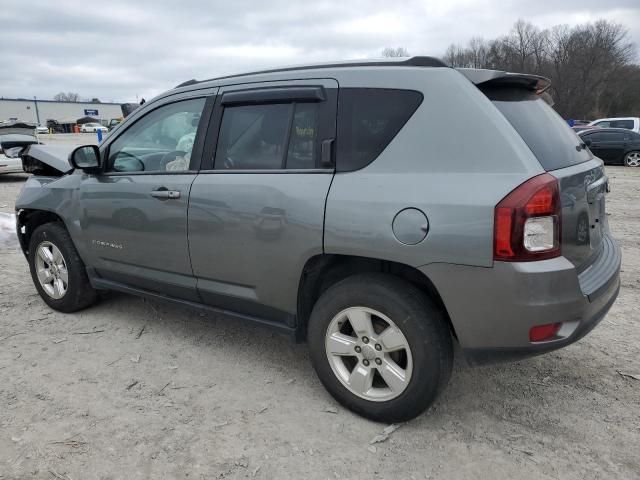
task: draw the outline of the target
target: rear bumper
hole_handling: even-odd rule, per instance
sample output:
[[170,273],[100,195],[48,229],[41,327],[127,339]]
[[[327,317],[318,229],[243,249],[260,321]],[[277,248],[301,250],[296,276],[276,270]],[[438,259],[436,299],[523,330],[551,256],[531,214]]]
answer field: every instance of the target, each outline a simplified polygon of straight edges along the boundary
[[[428,265],[420,269],[432,280],[441,295],[466,358],[473,365],[520,359],[558,349],[577,341],[591,331],[604,317],[616,299],[620,288],[619,274],[621,259],[620,249],[611,237],[605,235],[602,251],[597,260],[585,271],[578,275],[574,266],[564,256],[545,261],[516,263],[496,262],[492,268],[437,264]],[[529,342],[529,332],[532,326],[563,322],[558,335],[549,341]]]

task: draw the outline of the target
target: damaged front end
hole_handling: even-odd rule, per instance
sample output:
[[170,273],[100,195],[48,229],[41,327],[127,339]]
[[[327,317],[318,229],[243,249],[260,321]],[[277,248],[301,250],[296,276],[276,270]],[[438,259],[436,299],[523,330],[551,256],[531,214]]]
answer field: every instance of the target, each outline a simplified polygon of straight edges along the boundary
[[59,177],[67,174],[74,170],[69,161],[69,156],[75,147],[74,145],[29,145],[22,153],[22,162],[24,171],[35,175],[51,177]]
[[74,208],[77,203],[73,201],[73,196],[78,187],[79,175],[70,175],[74,170],[69,161],[69,155],[78,146],[74,145],[47,145],[35,144],[27,146],[21,155],[23,171],[33,174],[24,184],[15,204],[16,209],[15,226],[20,246],[25,255],[29,256],[29,242],[32,233],[38,225],[51,222],[61,222],[68,228],[68,216],[74,217],[77,213]]

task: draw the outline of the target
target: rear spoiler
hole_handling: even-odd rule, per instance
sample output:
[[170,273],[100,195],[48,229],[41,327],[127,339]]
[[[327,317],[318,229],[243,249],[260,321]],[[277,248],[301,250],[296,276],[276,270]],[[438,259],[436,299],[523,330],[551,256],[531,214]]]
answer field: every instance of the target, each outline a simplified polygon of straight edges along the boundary
[[458,68],[457,70],[478,87],[487,86],[511,86],[524,88],[535,92],[540,95],[549,89],[551,85],[551,81],[544,77],[532,74],[512,73],[503,71],[466,68]]

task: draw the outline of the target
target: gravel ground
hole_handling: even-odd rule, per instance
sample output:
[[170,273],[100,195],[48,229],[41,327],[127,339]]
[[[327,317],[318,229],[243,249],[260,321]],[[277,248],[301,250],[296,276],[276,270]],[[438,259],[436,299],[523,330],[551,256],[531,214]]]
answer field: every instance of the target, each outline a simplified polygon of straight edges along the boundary
[[[25,259],[12,241],[0,245],[0,479],[138,479],[291,478],[332,479],[349,478],[566,479],[640,478],[640,332],[638,328],[639,298],[640,169],[606,168],[613,188],[607,200],[611,226],[623,249],[622,289],[618,300],[602,324],[583,340],[561,351],[517,363],[471,369],[458,356],[449,388],[430,411],[394,431],[385,442],[370,445],[370,440],[387,426],[361,419],[335,403],[313,374],[305,345],[296,345],[269,331],[222,316],[206,314],[114,293],[94,308],[69,316],[53,312],[40,300],[32,284]],[[14,200],[26,175],[0,176],[0,212],[12,213]]]

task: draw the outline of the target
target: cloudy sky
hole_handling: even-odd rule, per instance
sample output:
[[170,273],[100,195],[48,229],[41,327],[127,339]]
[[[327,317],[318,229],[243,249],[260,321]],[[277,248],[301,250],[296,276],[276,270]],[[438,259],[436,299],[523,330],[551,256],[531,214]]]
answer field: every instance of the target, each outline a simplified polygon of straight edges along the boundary
[[405,46],[412,55],[441,55],[450,43],[464,43],[473,36],[492,38],[506,33],[519,17],[543,28],[562,23],[573,24],[604,18],[621,23],[629,29],[630,38],[640,46],[640,0],[352,0],[260,0],[194,1],[144,0],[128,1],[2,0],[0,7],[0,96],[50,98],[59,91],[74,91],[85,97],[97,97],[104,101],[135,101],[137,97],[149,98],[190,78],[200,79],[266,67],[320,61],[378,57],[384,46]]

